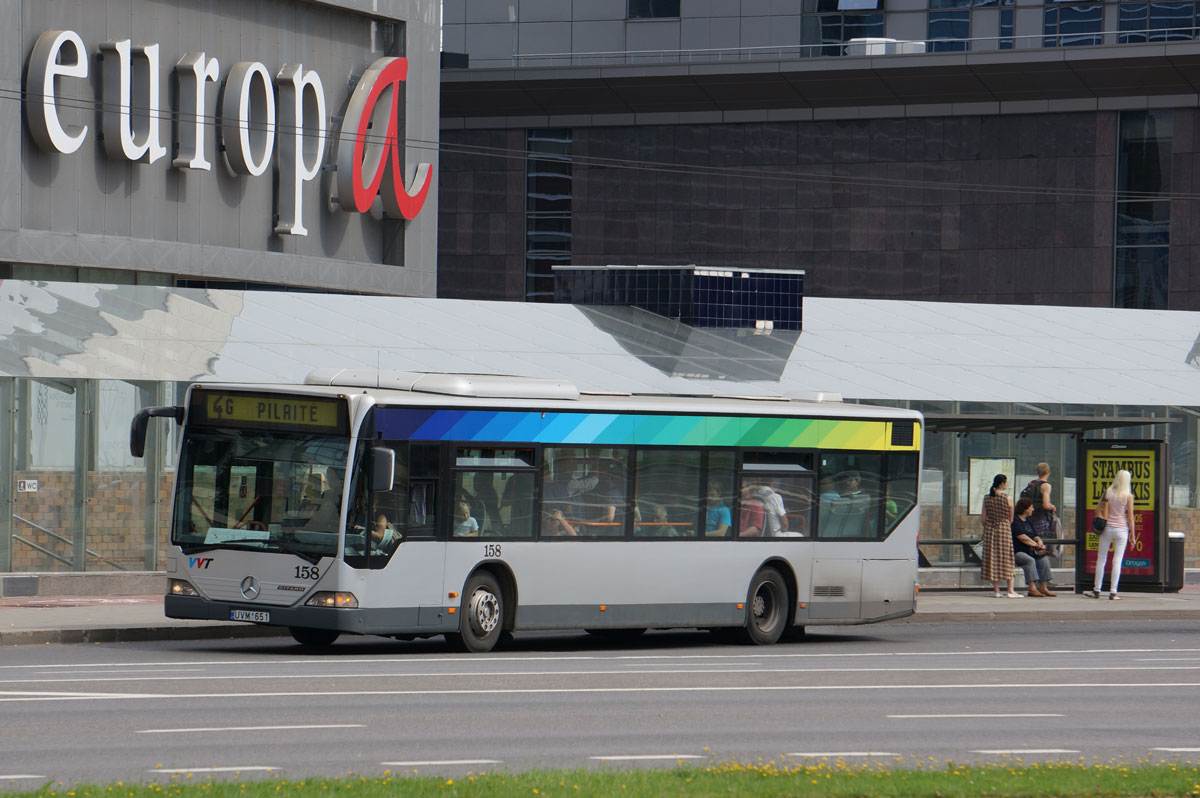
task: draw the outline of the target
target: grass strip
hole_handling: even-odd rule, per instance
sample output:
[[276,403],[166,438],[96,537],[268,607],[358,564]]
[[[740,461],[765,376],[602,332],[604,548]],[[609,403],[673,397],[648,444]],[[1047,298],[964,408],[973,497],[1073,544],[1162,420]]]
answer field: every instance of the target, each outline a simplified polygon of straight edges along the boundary
[[816,796],[904,798],[978,798],[985,796],[1000,798],[1161,798],[1200,798],[1200,765],[1189,762],[1048,762],[1027,764],[1016,758],[1000,763],[964,765],[930,760],[897,760],[861,765],[837,761],[806,764],[794,761],[745,763],[729,762],[702,767],[681,763],[678,767],[662,769],[537,770],[519,773],[479,772],[452,778],[423,775],[418,768],[372,776],[348,775],[336,778],[276,779],[222,774],[222,779],[174,775],[146,783],[101,785],[49,783],[34,791],[8,792],[16,785],[0,784],[5,796],[50,796],[70,798],[265,798],[350,795],[360,798],[402,796],[406,798],[559,798],[566,796],[687,796],[693,798],[716,796]]

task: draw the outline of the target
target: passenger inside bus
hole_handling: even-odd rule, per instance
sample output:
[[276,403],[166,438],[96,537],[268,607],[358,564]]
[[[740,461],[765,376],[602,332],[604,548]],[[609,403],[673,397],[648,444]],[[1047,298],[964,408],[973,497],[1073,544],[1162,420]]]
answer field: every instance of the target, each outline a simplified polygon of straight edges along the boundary
[[308,531],[315,531],[336,532],[339,527],[342,487],[342,476],[336,468],[327,468],[325,475],[325,489],[321,495],[311,516],[301,529]]
[[723,537],[727,535],[732,522],[730,510],[723,497],[720,485],[715,482],[709,482],[707,492],[705,535],[711,537]]
[[476,537],[481,534],[480,526],[475,518],[471,514],[470,506],[464,501],[460,501],[456,503],[453,518],[454,522],[453,535],[459,537]]
[[639,518],[639,523],[636,524],[634,534],[639,537],[681,537],[687,534],[670,523],[668,512],[664,505],[654,502],[647,504],[648,510],[648,521],[640,520],[641,513],[635,507],[635,511]]
[[751,479],[744,479],[741,487],[739,507],[738,537],[761,537],[763,533],[765,512],[765,506],[756,493],[757,484]]

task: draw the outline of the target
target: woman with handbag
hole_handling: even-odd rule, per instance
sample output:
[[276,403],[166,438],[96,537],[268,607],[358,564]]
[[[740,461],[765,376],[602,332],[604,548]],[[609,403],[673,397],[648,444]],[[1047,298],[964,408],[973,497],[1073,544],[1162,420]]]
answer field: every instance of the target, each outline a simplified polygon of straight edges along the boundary
[[[989,494],[983,498],[982,517],[983,534],[982,541],[981,578],[993,584],[995,597],[1022,598],[1022,594],[1014,592],[1014,568],[1013,549],[1010,527],[1013,516],[1012,504],[1005,492],[1007,485],[1006,474],[995,475]],[[1007,594],[1000,594],[1000,581],[1007,583]]]
[[[1123,557],[1130,537],[1135,535],[1134,502],[1131,490],[1131,476],[1128,470],[1119,470],[1111,486],[1106,491],[1096,512],[1097,519],[1103,519],[1104,525],[1099,537],[1093,591],[1085,591],[1085,595],[1096,599],[1100,598],[1105,568],[1110,546],[1113,550],[1109,600],[1119,600],[1118,589]],[[1094,527],[1098,526],[1098,522],[1094,522]]]

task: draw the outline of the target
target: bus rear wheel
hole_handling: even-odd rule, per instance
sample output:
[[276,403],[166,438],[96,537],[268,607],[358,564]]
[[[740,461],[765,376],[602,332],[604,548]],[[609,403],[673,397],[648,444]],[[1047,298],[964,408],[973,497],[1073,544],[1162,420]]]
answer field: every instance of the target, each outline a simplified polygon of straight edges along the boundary
[[754,575],[748,592],[747,617],[744,635],[747,642],[759,645],[770,645],[779,641],[787,624],[788,608],[788,591],[782,576],[773,568],[763,568]]
[[500,639],[503,629],[504,608],[502,591],[498,582],[492,574],[485,571],[475,574],[469,579],[463,592],[459,623],[460,627],[457,633],[447,635],[447,640],[458,650],[473,653],[483,653],[492,650]]
[[336,630],[318,629],[302,627],[289,627],[288,631],[297,643],[306,648],[315,649],[324,649],[332,645],[341,634]]

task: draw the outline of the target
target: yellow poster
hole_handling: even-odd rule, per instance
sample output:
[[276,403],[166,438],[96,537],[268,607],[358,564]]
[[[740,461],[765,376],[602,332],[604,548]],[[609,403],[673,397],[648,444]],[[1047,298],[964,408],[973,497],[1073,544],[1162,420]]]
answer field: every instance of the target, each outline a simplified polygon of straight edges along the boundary
[[1085,541],[1083,554],[1086,571],[1094,574],[1100,537],[1092,528],[1092,522],[1104,493],[1111,485],[1118,471],[1127,469],[1131,476],[1131,491],[1134,498],[1135,531],[1129,538],[1123,565],[1123,573],[1153,575],[1156,555],[1155,546],[1157,484],[1156,451],[1139,449],[1122,450],[1088,450],[1083,477],[1086,481],[1086,505],[1078,510],[1084,514]]

